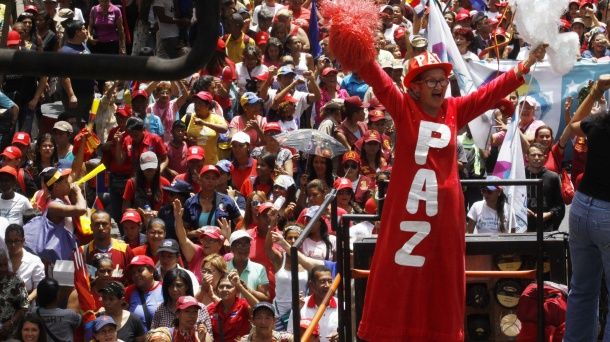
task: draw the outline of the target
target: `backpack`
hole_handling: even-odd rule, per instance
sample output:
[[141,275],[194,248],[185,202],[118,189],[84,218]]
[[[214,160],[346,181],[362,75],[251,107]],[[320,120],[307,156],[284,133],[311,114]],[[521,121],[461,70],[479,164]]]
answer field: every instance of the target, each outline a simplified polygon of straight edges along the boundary
[[[565,325],[567,306],[567,290],[565,286],[548,281],[544,283],[544,306],[545,328],[545,342],[562,342],[565,331]],[[516,342],[535,342],[537,338],[537,283],[532,283],[526,287],[520,298],[517,310],[517,316],[523,325],[517,338]]]

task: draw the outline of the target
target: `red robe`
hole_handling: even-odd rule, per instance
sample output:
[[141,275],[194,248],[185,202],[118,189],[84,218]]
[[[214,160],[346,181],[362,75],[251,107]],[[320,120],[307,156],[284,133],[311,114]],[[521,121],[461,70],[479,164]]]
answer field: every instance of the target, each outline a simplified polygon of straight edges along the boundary
[[510,70],[468,96],[446,99],[436,118],[423,113],[414,99],[397,88],[389,76],[374,62],[359,70],[359,74],[375,91],[375,95],[391,114],[396,126],[395,162],[381,220],[381,226],[367,287],[364,310],[358,336],[368,341],[464,341],[465,286],[465,217],[462,193],[457,172],[456,132],[474,118],[484,112],[524,82]]

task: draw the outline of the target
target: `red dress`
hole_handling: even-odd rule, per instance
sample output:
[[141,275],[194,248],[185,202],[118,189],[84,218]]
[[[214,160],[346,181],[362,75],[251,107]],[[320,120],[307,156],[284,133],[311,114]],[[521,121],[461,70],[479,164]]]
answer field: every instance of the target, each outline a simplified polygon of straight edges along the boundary
[[397,139],[394,165],[382,216],[380,231],[368,281],[363,314],[358,336],[368,341],[462,341],[464,337],[465,287],[465,218],[462,193],[457,173],[456,132],[474,118],[488,109],[524,82],[510,70],[468,96],[446,99],[436,118],[423,113],[414,99],[399,90],[377,63],[370,63],[358,73],[375,91],[375,95],[391,114],[396,125]]

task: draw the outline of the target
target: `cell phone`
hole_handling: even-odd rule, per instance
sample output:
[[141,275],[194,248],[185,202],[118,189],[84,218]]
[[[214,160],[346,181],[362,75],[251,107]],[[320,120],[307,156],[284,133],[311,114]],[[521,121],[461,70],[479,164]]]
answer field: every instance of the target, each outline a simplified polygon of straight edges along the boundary
[[284,204],[286,200],[285,197],[281,196],[280,196],[274,201],[273,205],[273,209],[278,210],[280,210],[283,205]]

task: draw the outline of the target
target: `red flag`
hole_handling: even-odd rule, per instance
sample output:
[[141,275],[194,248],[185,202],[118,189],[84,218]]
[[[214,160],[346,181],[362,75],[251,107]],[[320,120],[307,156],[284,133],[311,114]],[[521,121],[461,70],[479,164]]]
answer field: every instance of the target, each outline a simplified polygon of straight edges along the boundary
[[82,323],[81,328],[76,330],[75,335],[75,340],[84,340],[85,332],[85,327],[95,320],[96,316],[95,315],[97,308],[95,299],[91,293],[91,289],[89,279],[87,272],[87,268],[80,249],[76,246],[74,253],[74,287],[77,292],[79,302],[82,313]]

